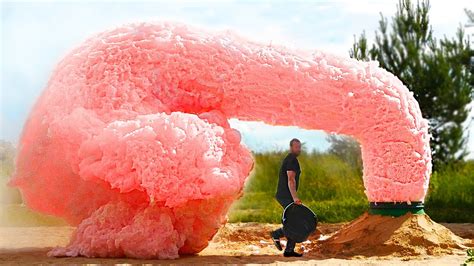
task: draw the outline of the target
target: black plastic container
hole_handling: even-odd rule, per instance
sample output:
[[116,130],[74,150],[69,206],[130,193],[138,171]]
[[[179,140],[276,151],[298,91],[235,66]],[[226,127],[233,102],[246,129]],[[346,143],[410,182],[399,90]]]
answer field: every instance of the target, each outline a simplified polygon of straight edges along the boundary
[[283,229],[285,236],[299,243],[307,240],[308,237],[316,230],[317,222],[318,222],[316,214],[310,209],[302,204],[300,205],[293,203],[291,203],[284,209],[282,217]]

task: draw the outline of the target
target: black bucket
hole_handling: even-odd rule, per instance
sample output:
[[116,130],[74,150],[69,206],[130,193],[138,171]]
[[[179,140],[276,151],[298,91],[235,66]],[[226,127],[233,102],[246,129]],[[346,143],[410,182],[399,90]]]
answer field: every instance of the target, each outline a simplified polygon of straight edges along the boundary
[[282,217],[283,230],[286,237],[291,239],[298,243],[306,241],[309,236],[316,230],[317,222],[318,222],[316,214],[312,210],[305,206],[301,204],[302,205],[291,203],[284,209]]

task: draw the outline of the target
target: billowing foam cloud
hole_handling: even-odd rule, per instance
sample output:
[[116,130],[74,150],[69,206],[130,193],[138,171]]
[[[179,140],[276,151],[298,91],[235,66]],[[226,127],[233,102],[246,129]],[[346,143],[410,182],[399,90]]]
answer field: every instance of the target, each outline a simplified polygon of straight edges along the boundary
[[243,185],[253,165],[251,154],[240,143],[240,134],[226,123],[229,117],[278,125],[292,125],[350,135],[358,139],[362,147],[366,193],[370,201],[418,201],[424,199],[430,175],[431,163],[427,122],[422,117],[417,103],[406,87],[395,77],[372,62],[368,63],[321,53],[309,53],[249,42],[229,33],[209,33],[176,24],[134,24],[107,31],[92,37],[76,48],[61,61],[52,75],[47,87],[34,107],[23,131],[13,184],[20,188],[28,206],[36,210],[62,217],[78,227],[69,246],[52,250],[51,255],[112,257],[123,256],[146,258],[177,258],[178,254],[195,253],[203,249],[222,224],[229,206],[241,194]]

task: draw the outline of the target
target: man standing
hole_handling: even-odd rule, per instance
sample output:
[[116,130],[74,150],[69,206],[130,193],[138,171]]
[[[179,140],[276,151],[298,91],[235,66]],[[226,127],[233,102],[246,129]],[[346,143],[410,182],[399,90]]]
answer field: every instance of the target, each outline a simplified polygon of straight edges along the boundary
[[[301,152],[301,142],[295,138],[290,141],[290,152],[283,161],[279,173],[279,180],[276,195],[276,199],[283,208],[287,207],[290,203],[301,204],[301,200],[297,197],[297,191],[299,182],[300,170],[300,166],[297,157]],[[284,257],[301,257],[303,254],[296,253],[294,250],[296,243],[294,240],[287,238],[287,244],[284,253]],[[282,250],[280,238],[284,237],[283,227],[271,232],[272,239],[276,247],[280,250]]]

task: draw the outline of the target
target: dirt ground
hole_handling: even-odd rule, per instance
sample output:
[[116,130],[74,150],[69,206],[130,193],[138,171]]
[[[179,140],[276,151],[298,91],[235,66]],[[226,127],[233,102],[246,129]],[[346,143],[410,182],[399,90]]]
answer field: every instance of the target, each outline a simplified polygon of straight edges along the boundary
[[[201,264],[205,263],[220,264],[285,264],[290,263],[320,265],[399,265],[402,261],[404,265],[419,265],[424,262],[433,265],[459,265],[467,259],[465,252],[461,251],[451,255],[437,256],[430,256],[426,255],[415,257],[386,256],[382,257],[346,256],[339,254],[326,255],[319,250],[312,249],[318,241],[322,241],[341,228],[342,224],[322,224],[318,226],[318,232],[311,237],[308,241],[299,245],[300,251],[306,252],[303,258],[284,258],[271,242],[268,236],[268,232],[278,227],[278,225],[253,223],[237,223],[225,225],[214,238],[206,249],[194,256],[185,256],[175,260],[142,260],[122,258],[118,259],[76,258],[59,258],[47,257],[46,253],[53,247],[66,245],[73,230],[73,227],[0,227],[0,264],[26,264],[49,263],[61,265],[68,264]],[[461,237],[474,241],[474,224],[442,224]]]

